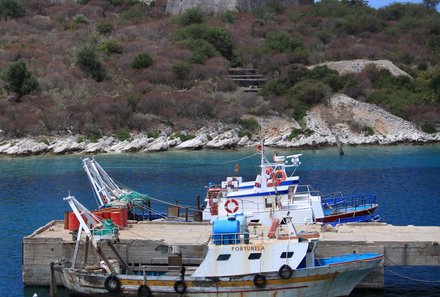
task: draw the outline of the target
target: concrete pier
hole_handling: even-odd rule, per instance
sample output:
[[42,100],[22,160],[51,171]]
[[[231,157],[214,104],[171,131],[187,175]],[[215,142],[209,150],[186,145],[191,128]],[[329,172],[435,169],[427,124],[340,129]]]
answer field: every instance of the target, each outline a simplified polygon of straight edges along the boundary
[[[330,228],[319,225],[310,225],[300,228],[296,231],[319,231],[322,236],[317,249],[317,256],[322,257],[350,253],[378,252],[384,254],[384,266],[390,266],[397,265],[436,266],[440,265],[440,227],[393,226],[381,223],[344,224],[336,228]],[[140,265],[166,263],[169,245],[177,245],[181,248],[184,264],[190,264],[202,260],[206,251],[206,245],[209,240],[211,232],[211,225],[206,223],[160,222],[132,222],[128,227],[120,232],[120,242],[114,245],[123,258],[135,271]],[[63,221],[52,221],[23,239],[22,257],[23,261],[22,265],[23,281],[25,285],[49,285],[50,275],[49,263],[64,259],[71,260],[75,244],[69,231],[64,229]],[[363,288],[383,288],[384,284],[383,274],[383,265],[371,273],[359,286]],[[95,259],[96,255],[89,255],[89,259]],[[57,283],[62,284],[58,278]]]

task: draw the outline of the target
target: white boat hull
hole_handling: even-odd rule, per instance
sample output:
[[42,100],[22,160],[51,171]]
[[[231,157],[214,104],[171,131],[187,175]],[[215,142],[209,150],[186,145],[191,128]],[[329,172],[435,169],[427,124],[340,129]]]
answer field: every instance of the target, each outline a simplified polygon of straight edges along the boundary
[[117,293],[111,293],[105,288],[104,283],[109,274],[82,271],[76,269],[60,268],[61,276],[65,287],[75,292],[88,295],[102,294],[111,296],[121,294],[138,296],[138,290],[141,285],[147,285],[151,293],[148,297],[155,296],[183,296],[190,297],[194,296],[219,297],[254,297],[267,296],[288,297],[305,296],[309,297],[338,296],[347,296],[362,279],[382,260],[382,256],[378,256],[358,261],[352,261],[335,265],[295,270],[289,279],[281,279],[277,272],[263,273],[266,280],[265,286],[257,287],[254,281],[255,275],[209,278],[187,277],[183,280],[186,286],[186,291],[182,294],[177,293],[174,288],[177,281],[181,281],[180,276],[147,276],[145,281],[143,275],[116,275],[120,282],[120,287]]

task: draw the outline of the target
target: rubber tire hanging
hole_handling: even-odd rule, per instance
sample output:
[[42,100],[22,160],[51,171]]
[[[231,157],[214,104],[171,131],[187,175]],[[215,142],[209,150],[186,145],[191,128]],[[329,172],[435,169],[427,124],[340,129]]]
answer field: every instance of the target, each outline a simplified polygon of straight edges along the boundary
[[185,282],[183,281],[176,281],[174,285],[174,289],[176,293],[181,294],[185,294],[186,290],[187,290],[187,286]]
[[140,297],[152,297],[152,293],[150,289],[147,285],[142,285],[138,287],[137,296]]
[[288,279],[292,276],[293,272],[292,268],[289,265],[285,264],[281,266],[279,270],[279,275],[281,279]]
[[105,289],[106,289],[110,292],[118,292],[120,289],[121,284],[119,279],[118,277],[114,275],[110,275],[105,279],[104,284]]
[[264,275],[260,274],[256,274],[253,281],[255,286],[259,288],[262,288],[266,286],[266,277]]

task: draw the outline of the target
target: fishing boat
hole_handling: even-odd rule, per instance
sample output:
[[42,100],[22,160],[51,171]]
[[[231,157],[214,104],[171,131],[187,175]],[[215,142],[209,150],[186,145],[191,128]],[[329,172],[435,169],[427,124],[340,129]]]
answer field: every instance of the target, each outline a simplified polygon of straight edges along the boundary
[[[242,177],[229,177],[218,186],[212,185],[208,187],[203,214],[203,220],[212,221],[219,217],[240,213],[245,215],[252,222],[270,225],[275,216],[284,216],[289,213],[294,224],[298,225],[316,222],[320,222],[328,224],[334,224],[350,222],[358,222],[377,221],[381,218],[374,213],[377,207],[375,194],[366,194],[346,196],[339,192],[325,196],[310,186],[301,184],[299,176],[293,175],[300,164],[301,154],[284,156],[274,155],[272,161],[267,160],[264,153],[264,141],[257,148],[261,156],[260,171],[254,181],[243,181]],[[292,172],[288,175],[287,170]]]
[[[366,275],[382,261],[383,256],[377,253],[359,254],[350,254],[325,258],[315,258],[315,250],[320,237],[319,233],[297,232],[289,216],[274,220],[269,228],[259,225],[250,225],[243,216],[237,215],[218,219],[212,223],[212,233],[204,259],[197,265],[144,265],[135,271],[127,265],[114,247],[112,243],[118,239],[118,229],[108,221],[101,221],[77,201],[74,196],[65,197],[80,222],[80,228],[72,261],[55,264],[53,270],[60,274],[64,286],[74,292],[91,296],[102,294],[113,296],[206,296],[219,297],[282,296],[288,297],[303,296],[347,296]],[[83,231],[102,261],[93,266],[78,263],[77,257]],[[104,254],[101,246],[105,241],[116,255],[116,259],[111,259]],[[177,246],[170,246],[169,255],[173,257],[179,255]],[[88,244],[81,245],[87,248]]]

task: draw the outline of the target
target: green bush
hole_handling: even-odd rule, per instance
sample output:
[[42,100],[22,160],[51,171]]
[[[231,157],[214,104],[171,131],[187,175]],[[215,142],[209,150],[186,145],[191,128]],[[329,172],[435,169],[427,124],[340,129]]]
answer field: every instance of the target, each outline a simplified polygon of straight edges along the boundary
[[228,11],[219,15],[218,17],[222,22],[227,23],[231,23],[231,24],[235,22],[235,16],[233,12],[229,11]]
[[198,7],[194,8],[191,8],[187,10],[182,14],[178,20],[178,23],[184,26],[187,26],[195,24],[200,24],[204,22],[204,15],[202,10]]
[[291,140],[300,136],[300,135],[309,136],[313,134],[314,132],[312,130],[308,129],[301,129],[293,128],[288,138],[290,140]]
[[154,138],[154,139],[158,138],[160,134],[159,133],[158,131],[148,131],[147,133],[147,137],[150,138]]
[[95,133],[91,135],[87,138],[91,141],[89,142],[95,143],[100,142],[98,141],[102,138],[102,134],[100,133]]
[[267,37],[266,41],[266,45],[267,49],[272,50],[276,50],[280,52],[285,52],[289,53],[293,52],[298,49],[303,49],[303,44],[301,38],[298,34],[290,34],[284,31],[280,31],[272,34]]
[[113,5],[118,6],[122,5],[124,1],[122,0],[109,0],[109,2]]
[[118,132],[117,130],[116,136],[119,141],[124,141],[128,140],[128,141],[132,140],[132,138],[130,134],[130,133],[125,130],[119,130]]
[[30,72],[28,70],[25,63],[22,61],[17,61],[10,64],[6,70],[1,76],[1,78],[5,83],[5,88],[7,91],[14,92],[20,97],[23,95],[28,94],[37,89],[39,85],[36,77]]
[[320,103],[325,99],[328,94],[328,86],[325,84],[323,82],[311,79],[307,79],[298,83],[289,90],[288,99],[290,101],[299,101],[303,102],[307,105],[312,105]]
[[87,137],[82,135],[80,135],[79,137],[78,135],[77,142],[77,143],[81,143],[86,141],[87,139]]
[[86,4],[91,1],[89,0],[77,0],[78,3],[81,4],[85,5]]
[[96,47],[93,45],[87,45],[82,47],[77,51],[76,58],[76,65],[84,72],[88,74],[97,81],[101,81],[107,78],[107,74],[96,52]]
[[188,134],[188,135],[179,133],[175,135],[176,138],[180,138],[181,141],[184,142],[192,139],[196,137],[195,136],[190,134]]
[[261,19],[268,20],[275,19],[273,18],[277,15],[283,14],[285,12],[286,8],[282,3],[280,0],[272,0],[267,2],[264,6],[257,8],[254,12],[257,17]]
[[288,90],[288,86],[280,79],[274,79],[267,81],[263,86],[259,93],[262,96],[266,96],[270,95],[281,96],[286,94]]
[[21,17],[25,15],[25,9],[24,4],[22,0],[0,0],[0,18],[2,18],[6,20],[9,16],[14,18]]
[[425,123],[421,125],[421,127],[422,131],[429,134],[433,134],[437,132],[437,131],[434,125],[430,123]]
[[309,106],[300,100],[294,99],[295,100],[290,100],[289,105],[293,108],[293,112],[292,114],[293,118],[297,121],[300,121],[306,114],[309,108]]
[[260,129],[260,125],[259,125],[258,121],[253,118],[248,118],[250,119],[241,119],[239,120],[239,124],[242,125],[245,130],[252,132],[256,132]]
[[125,23],[129,21],[135,21],[142,20],[146,15],[145,13],[139,6],[135,5],[128,8],[128,9],[120,13],[120,14],[118,17],[118,22],[121,23]]
[[353,14],[353,10],[349,7],[343,4],[341,1],[337,0],[322,0],[314,4],[308,13],[312,16],[326,17],[341,18],[347,15]]
[[134,59],[131,65],[131,67],[137,69],[146,68],[152,65],[153,64],[153,60],[149,54],[147,53],[140,53],[142,54],[138,54]]
[[440,73],[436,73],[438,74],[434,75],[429,83],[429,87],[433,92],[435,101],[440,102]]
[[316,33],[316,37],[323,43],[325,44],[329,44],[331,41],[333,37],[329,30],[322,29],[324,30],[321,30]]
[[99,45],[98,45],[97,49],[108,55],[110,55],[114,53],[119,54],[123,53],[123,49],[121,45],[117,41],[113,39],[110,39],[103,42]]
[[341,29],[346,33],[352,35],[356,35],[365,32],[377,33],[385,27],[385,23],[380,19],[374,15],[366,14],[359,15],[357,14],[348,16],[337,23],[337,27]]
[[307,78],[310,71],[304,65],[300,64],[292,64],[285,68],[284,68],[282,73],[281,74],[281,79],[289,86],[296,84],[298,82]]
[[310,106],[323,102],[328,95],[330,89],[328,85],[320,81],[311,79],[307,79],[299,82],[291,88],[289,89],[287,97],[288,107],[289,107],[294,109],[293,116],[296,120],[302,119],[305,115]]
[[185,27],[181,29],[176,33],[178,40],[194,40],[199,39],[204,40],[208,42],[224,57],[228,59],[233,59],[232,48],[232,39],[230,33],[226,29],[218,27],[213,26],[209,26],[205,24],[194,24]]
[[73,17],[73,23],[76,24],[87,24],[89,21],[85,15],[81,14],[78,14]]
[[112,22],[106,21],[102,21],[96,25],[96,30],[98,33],[103,35],[108,34],[115,30],[114,24]]
[[192,39],[187,42],[188,47],[191,51],[192,52],[191,63],[200,64],[204,64],[208,58],[215,56],[219,54],[212,44],[202,39]]
[[188,64],[184,63],[179,63],[181,64],[176,64],[172,65],[172,69],[176,78],[181,81],[185,81],[187,79],[190,72],[190,67]]
[[239,137],[242,138],[246,136],[247,136],[249,140],[250,139],[252,138],[252,134],[251,132],[246,130],[241,130],[243,131],[239,131],[238,134]]
[[363,131],[365,136],[371,136],[375,134],[375,133],[372,127],[368,126],[366,126],[361,130]]

